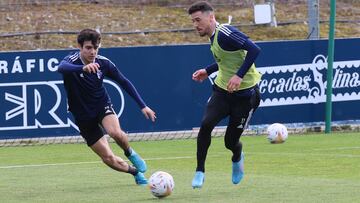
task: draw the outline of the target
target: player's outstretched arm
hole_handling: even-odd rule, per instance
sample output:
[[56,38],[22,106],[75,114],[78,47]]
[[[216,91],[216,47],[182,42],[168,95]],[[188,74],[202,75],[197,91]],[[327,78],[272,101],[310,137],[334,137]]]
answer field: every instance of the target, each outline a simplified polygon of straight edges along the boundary
[[68,60],[62,60],[58,67],[58,70],[56,70],[60,73],[67,73],[78,72],[82,72],[83,70],[83,65],[76,65],[67,61]]
[[131,82],[131,81],[126,78],[115,66],[111,66],[107,75],[106,76],[117,82],[136,102],[140,108],[140,109],[144,109],[147,106],[138,92],[135,87]]
[[145,107],[141,110],[144,115],[147,119],[149,119],[153,122],[155,122],[156,116],[155,112],[153,110],[146,106],[147,107]]

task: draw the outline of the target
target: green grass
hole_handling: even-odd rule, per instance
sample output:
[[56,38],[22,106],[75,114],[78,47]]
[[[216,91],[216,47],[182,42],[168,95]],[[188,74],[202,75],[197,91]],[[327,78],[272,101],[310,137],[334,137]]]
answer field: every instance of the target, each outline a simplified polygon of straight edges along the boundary
[[[299,136],[291,135],[285,144],[269,144],[264,137],[260,136],[242,138],[245,154],[245,176],[240,185],[231,184],[231,153],[225,149],[222,138],[213,138],[206,164],[206,180],[202,189],[198,190],[191,189],[191,181],[194,173],[195,163],[196,140],[149,141],[131,143],[134,149],[146,159],[149,169],[145,176],[149,177],[154,171],[161,170],[166,171],[173,175],[175,183],[175,189],[172,195],[163,199],[158,199],[152,196],[147,187],[136,186],[133,179],[130,175],[113,171],[100,162],[98,157],[84,144],[71,144],[25,147],[6,147],[0,148],[0,202],[207,202],[354,202],[358,202],[360,198],[360,134],[355,133],[325,135],[323,134]],[[117,146],[111,145],[116,153],[123,157],[122,152]],[[24,165],[24,167],[8,167],[8,166]]]

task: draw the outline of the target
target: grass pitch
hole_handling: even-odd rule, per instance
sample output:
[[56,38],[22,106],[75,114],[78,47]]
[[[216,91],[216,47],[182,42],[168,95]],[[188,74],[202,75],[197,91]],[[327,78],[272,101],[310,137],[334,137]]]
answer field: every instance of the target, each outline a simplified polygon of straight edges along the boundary
[[[202,189],[192,189],[191,184],[196,162],[196,140],[147,141],[143,142],[131,142],[132,147],[147,160],[148,168],[146,174],[147,178],[154,172],[160,170],[168,172],[173,176],[175,183],[175,188],[172,195],[163,199],[154,198],[147,187],[136,186],[132,176],[114,171],[102,164],[97,156],[84,144],[70,144],[24,147],[6,147],[0,148],[0,202],[188,202],[323,202],[358,202],[360,198],[360,133],[333,134],[329,135],[320,134],[306,135],[290,135],[285,144],[269,144],[264,136],[242,137],[245,155],[245,177],[239,185],[232,185],[231,180],[231,152],[225,149],[222,138],[214,138],[210,147],[206,164],[206,180]],[[111,145],[115,152],[123,158],[123,152],[115,145]]]

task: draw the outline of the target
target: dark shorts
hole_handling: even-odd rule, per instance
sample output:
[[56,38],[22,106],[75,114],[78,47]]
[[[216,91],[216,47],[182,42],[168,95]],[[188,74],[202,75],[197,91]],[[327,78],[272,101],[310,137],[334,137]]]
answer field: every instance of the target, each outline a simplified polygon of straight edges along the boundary
[[103,137],[105,133],[102,127],[101,123],[104,117],[108,115],[115,114],[114,109],[113,111],[112,105],[108,105],[104,107],[104,108],[98,115],[98,116],[89,120],[81,121],[76,121],[76,125],[78,126],[80,131],[80,135],[84,138],[86,142],[89,147],[96,143],[99,139]]
[[210,136],[210,133],[217,124],[222,120],[228,117],[229,118],[228,125],[226,132],[230,132],[236,136],[240,136],[247,126],[250,119],[260,103],[260,95],[259,88],[256,86],[243,90],[236,91],[231,93],[216,86],[214,86],[214,90],[208,103],[203,117],[200,131],[204,130],[206,132],[206,136]]

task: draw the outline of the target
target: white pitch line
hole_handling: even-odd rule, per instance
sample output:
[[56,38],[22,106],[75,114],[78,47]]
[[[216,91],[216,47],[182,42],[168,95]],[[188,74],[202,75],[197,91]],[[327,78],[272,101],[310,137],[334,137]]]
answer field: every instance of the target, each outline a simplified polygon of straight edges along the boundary
[[[93,161],[91,162],[78,162],[60,163],[41,164],[37,164],[19,165],[14,165],[4,166],[0,166],[0,169],[5,169],[24,168],[37,167],[56,166],[60,166],[73,165],[92,164],[103,163],[100,161]],[[159,158],[155,158],[143,159],[146,161],[161,160],[165,160],[182,159],[191,159],[196,157],[190,156],[184,156],[182,157],[173,157]]]
[[0,169],[5,169],[22,168],[36,167],[53,166],[61,166],[70,165],[74,165],[89,164],[100,163],[99,161],[93,162],[77,162],[63,163],[59,163],[43,164],[37,164],[21,165],[16,165],[4,166],[0,166]]
[[312,149],[315,151],[321,151],[336,150],[346,150],[350,149],[348,150],[353,149],[360,149],[360,145],[359,147],[342,147],[332,148],[318,149]]
[[[0,166],[0,169],[5,169],[24,168],[36,167],[57,166],[75,165],[90,164],[94,164],[101,163],[101,161],[94,161],[90,162],[78,162],[60,163],[40,164],[19,165]],[[246,154],[254,154],[275,155],[286,155],[307,156],[306,153],[284,153],[278,152],[280,153],[274,152],[275,153],[269,152],[251,152]],[[310,156],[323,156],[338,157],[359,158],[360,158],[360,155],[344,154],[321,154],[315,153],[317,154],[313,154]],[[195,157],[193,156],[184,156],[182,157],[173,157],[157,158],[153,158],[143,159],[146,161],[164,160],[185,159],[195,159]],[[209,155],[206,157],[220,157],[220,155]]]
[[[290,153],[272,152],[253,152],[248,154],[256,154],[273,155],[286,155],[290,156],[294,155],[299,156],[309,156],[307,153],[310,151],[304,151],[304,153]],[[339,157],[356,158],[360,158],[360,155],[346,154],[325,154],[317,153],[313,153],[310,155],[311,157],[318,156],[335,157]]]

